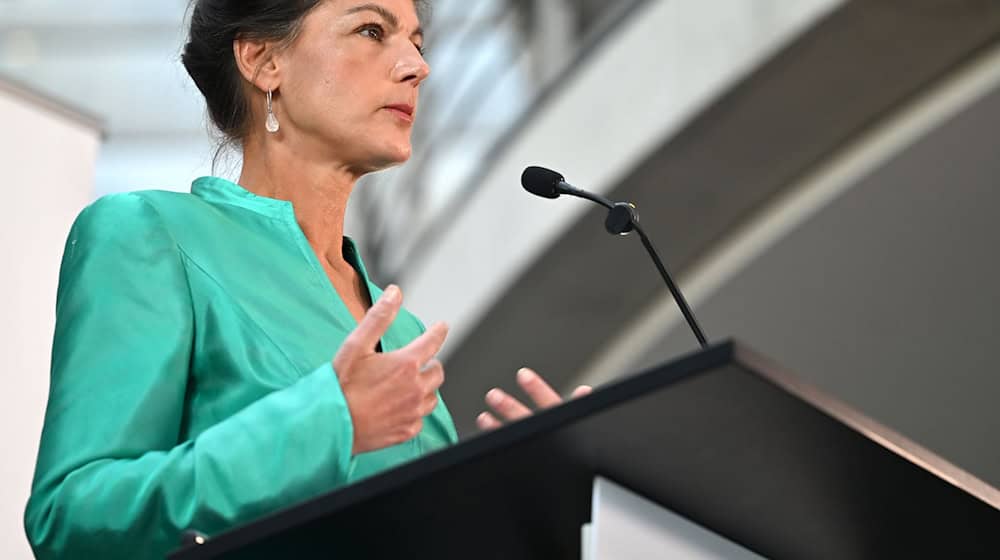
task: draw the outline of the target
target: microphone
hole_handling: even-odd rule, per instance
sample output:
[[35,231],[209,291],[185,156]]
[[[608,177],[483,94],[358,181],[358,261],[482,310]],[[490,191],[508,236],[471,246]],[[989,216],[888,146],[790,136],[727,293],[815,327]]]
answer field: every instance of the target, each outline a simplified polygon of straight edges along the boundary
[[608,232],[615,235],[626,235],[632,231],[636,231],[687,322],[702,348],[707,347],[708,342],[687,302],[663,264],[658,254],[639,223],[639,218],[636,205],[626,202],[614,202],[602,196],[582,190],[566,182],[562,175],[552,170],[536,166],[528,166],[522,174],[521,181],[523,187],[529,192],[537,196],[554,199],[563,194],[587,199],[610,210],[604,224]]
[[562,192],[566,192],[566,187],[571,187],[565,181],[563,176],[556,172],[542,167],[534,166],[529,166],[522,172],[521,182],[524,188],[531,193],[541,197],[553,199],[558,198]]

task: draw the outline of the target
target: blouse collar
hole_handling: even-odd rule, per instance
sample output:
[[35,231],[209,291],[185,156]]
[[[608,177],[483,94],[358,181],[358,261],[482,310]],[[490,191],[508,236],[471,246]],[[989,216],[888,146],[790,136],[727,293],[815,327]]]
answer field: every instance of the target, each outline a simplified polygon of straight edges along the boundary
[[[231,205],[247,209],[263,215],[291,222],[297,229],[298,225],[295,219],[293,204],[289,201],[259,196],[226,179],[212,176],[204,176],[193,181],[191,189],[192,194],[210,203]],[[343,241],[344,255],[355,267],[369,286],[372,301],[377,300],[381,293],[380,289],[371,282],[368,272],[355,242],[350,237],[344,236]]]
[[192,184],[191,193],[211,203],[227,204],[245,208],[252,211],[272,217],[285,219],[294,214],[292,203],[289,201],[259,196],[245,189],[241,186],[231,181],[218,177],[207,176],[196,179]]

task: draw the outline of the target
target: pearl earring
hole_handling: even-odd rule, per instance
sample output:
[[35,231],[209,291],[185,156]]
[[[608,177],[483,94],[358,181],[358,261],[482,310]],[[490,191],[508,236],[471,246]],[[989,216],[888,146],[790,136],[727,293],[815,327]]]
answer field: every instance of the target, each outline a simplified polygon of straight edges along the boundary
[[280,125],[273,111],[272,100],[272,90],[267,90],[266,103],[267,107],[266,130],[270,133],[274,133],[278,132]]

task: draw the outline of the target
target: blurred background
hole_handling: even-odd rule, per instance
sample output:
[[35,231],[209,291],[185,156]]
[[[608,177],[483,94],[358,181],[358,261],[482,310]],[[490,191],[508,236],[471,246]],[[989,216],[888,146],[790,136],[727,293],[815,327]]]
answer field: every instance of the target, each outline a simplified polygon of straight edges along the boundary
[[[1000,343],[1000,192],[995,185],[1000,173],[1000,4],[993,0],[475,0],[435,0],[427,44],[432,77],[423,87],[413,158],[405,166],[365,178],[352,199],[347,232],[358,241],[377,282],[402,284],[409,307],[426,321],[447,320],[453,328],[444,352],[448,379],[442,391],[464,438],[472,435],[484,392],[497,385],[514,391],[514,371],[532,365],[564,390],[582,381],[598,385],[685,354],[698,347],[637,239],[608,237],[601,212],[580,200],[542,200],[521,191],[519,176],[526,165],[552,166],[578,186],[637,204],[646,229],[682,285],[711,340],[738,338],[823,389],[995,486],[1000,484],[1000,377],[996,350]],[[202,99],[180,64],[187,0],[0,0],[0,162],[5,172],[0,240],[4,395],[0,412],[7,455],[0,468],[0,558],[30,558],[19,520],[28,492],[44,409],[58,267],[68,227],[82,207],[105,193],[152,188],[186,191],[195,177],[212,174],[234,179],[240,174],[238,153],[213,162],[216,140],[208,127]]]

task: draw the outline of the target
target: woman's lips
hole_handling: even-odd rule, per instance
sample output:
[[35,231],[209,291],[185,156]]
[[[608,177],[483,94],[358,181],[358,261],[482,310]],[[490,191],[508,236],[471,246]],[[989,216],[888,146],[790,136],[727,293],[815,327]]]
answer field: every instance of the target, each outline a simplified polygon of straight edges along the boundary
[[389,111],[402,120],[406,122],[412,123],[414,119],[414,106],[403,104],[395,104],[393,105],[389,105],[383,108]]

